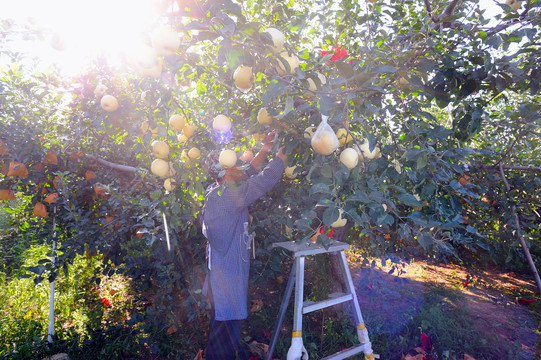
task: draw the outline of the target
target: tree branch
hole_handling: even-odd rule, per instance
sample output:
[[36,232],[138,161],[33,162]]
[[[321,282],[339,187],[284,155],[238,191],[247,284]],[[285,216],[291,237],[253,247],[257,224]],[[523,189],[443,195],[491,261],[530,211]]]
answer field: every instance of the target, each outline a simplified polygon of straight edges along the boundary
[[89,155],[85,154],[85,158],[92,160],[112,169],[119,171],[131,173],[135,173],[139,170],[137,168],[130,166],[113,163],[102,159],[98,157],[93,155]]

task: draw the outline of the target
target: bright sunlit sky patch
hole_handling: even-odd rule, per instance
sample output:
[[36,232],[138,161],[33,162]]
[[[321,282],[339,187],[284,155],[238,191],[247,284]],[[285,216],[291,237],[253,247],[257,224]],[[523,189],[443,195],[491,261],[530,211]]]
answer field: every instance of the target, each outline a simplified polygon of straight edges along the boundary
[[[0,19],[11,19],[18,23],[30,22],[43,31],[44,41],[32,41],[24,38],[24,32],[8,45],[15,51],[39,57],[43,68],[53,65],[59,66],[63,74],[69,76],[75,75],[88,65],[96,55],[106,55],[112,65],[120,64],[121,55],[135,48],[158,23],[167,20],[159,14],[168,6],[176,6],[174,0],[94,0],[88,1],[66,0],[0,0]],[[486,9],[485,17],[490,17],[502,11],[494,0],[480,0],[481,9]],[[56,34],[60,34],[65,42],[65,50],[61,51],[52,49],[51,40]],[[6,66],[6,59],[0,59],[0,67]],[[14,30],[23,30],[21,27]],[[162,9],[158,10],[159,5]]]
[[[97,55],[105,55],[114,61],[119,61],[120,55],[136,47],[160,20],[159,13],[156,6],[157,1],[109,0],[76,1],[71,0],[24,0],[20,1],[3,1],[0,5],[0,19],[12,19],[17,23],[31,22],[35,26],[42,30],[46,41],[34,41],[24,40],[21,32],[20,40],[12,42],[10,46],[17,51],[37,55],[46,63],[56,63],[62,68],[62,72],[67,75],[73,75]],[[51,44],[51,39],[58,33],[65,43],[65,51],[54,50]]]

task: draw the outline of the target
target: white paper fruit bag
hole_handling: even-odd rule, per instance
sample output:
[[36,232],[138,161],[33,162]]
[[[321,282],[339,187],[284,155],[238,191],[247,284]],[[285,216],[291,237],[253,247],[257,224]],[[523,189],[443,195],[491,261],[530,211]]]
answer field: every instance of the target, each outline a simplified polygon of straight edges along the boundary
[[311,138],[311,145],[314,151],[319,154],[324,155],[329,155],[335,151],[339,146],[339,141],[335,133],[331,127],[327,122],[328,117],[323,115],[322,116],[322,120]]

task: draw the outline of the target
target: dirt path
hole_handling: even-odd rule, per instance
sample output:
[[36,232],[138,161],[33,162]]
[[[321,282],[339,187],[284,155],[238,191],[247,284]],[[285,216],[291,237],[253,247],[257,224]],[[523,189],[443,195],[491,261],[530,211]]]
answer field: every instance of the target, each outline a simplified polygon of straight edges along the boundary
[[511,273],[504,273],[495,269],[472,271],[456,265],[444,265],[434,266],[419,261],[399,268],[404,272],[398,276],[396,270],[390,275],[391,267],[361,268],[349,262],[363,314],[368,324],[373,323],[370,332],[376,334],[398,334],[420,310],[424,306],[427,285],[432,295],[438,287],[446,291],[441,294],[457,294],[451,298],[441,295],[441,310],[464,311],[472,328],[458,330],[481,338],[487,348],[505,349],[507,354],[495,355],[499,358],[523,360],[541,359],[541,353],[536,349],[538,320],[535,313],[539,313],[540,299],[528,306],[515,303],[513,296],[526,296],[535,293],[534,282]]

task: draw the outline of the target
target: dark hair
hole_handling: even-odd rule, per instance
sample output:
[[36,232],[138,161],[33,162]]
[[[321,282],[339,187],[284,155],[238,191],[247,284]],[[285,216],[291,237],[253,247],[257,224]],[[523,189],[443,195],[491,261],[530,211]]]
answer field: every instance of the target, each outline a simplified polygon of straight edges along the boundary
[[220,149],[215,149],[209,152],[204,161],[204,168],[208,175],[210,177],[215,180],[218,180],[224,173],[223,169],[219,162]]

